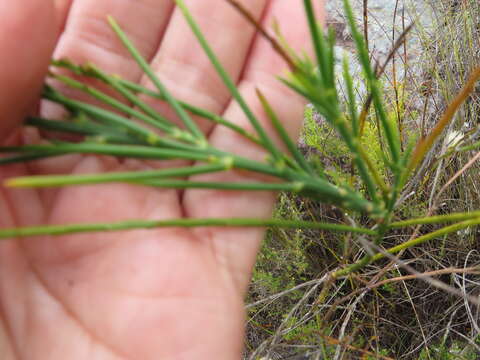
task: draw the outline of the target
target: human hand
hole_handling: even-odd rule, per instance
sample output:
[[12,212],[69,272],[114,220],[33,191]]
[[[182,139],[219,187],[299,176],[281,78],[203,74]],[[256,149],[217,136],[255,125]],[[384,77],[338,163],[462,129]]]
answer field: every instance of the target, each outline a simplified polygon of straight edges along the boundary
[[[263,231],[259,229],[195,229],[169,228],[115,233],[83,234],[6,241],[0,244],[0,350],[4,359],[236,359],[241,357],[244,321],[243,300]],[[57,1],[57,8],[43,0],[17,0],[0,4],[0,20],[3,35],[0,41],[0,52],[3,56],[0,72],[0,138],[6,142],[37,141],[37,134],[19,132],[19,125],[38,93],[59,28],[66,24],[54,52],[54,58],[67,57],[78,63],[89,61],[103,69],[132,81],[148,83],[106,23],[105,15],[113,15],[174,95],[183,100],[217,113],[242,126],[247,126],[247,121],[210,65],[172,1],[144,0],[133,1],[89,0]],[[0,190],[0,227],[13,227],[37,224],[53,224],[190,217],[269,217],[276,194],[196,190],[182,192],[120,184],[109,184],[44,190]],[[286,67],[266,42],[223,0],[185,1],[219,57],[260,119],[264,119],[254,88],[260,88],[292,135],[297,133],[301,122],[304,103],[273,78]],[[150,164],[93,156],[70,156],[58,159],[0,168],[0,179],[29,174],[92,173],[170,164]],[[285,37],[298,49],[306,48],[309,39],[301,1],[244,0],[249,10],[268,25],[275,19],[281,24]],[[210,142],[219,148],[254,158],[262,158],[264,153],[227,129],[200,122]],[[201,176],[215,181],[246,179],[249,175],[231,172]],[[53,117],[58,110],[45,103],[40,112]],[[153,104],[161,111],[172,114],[165,104]]]

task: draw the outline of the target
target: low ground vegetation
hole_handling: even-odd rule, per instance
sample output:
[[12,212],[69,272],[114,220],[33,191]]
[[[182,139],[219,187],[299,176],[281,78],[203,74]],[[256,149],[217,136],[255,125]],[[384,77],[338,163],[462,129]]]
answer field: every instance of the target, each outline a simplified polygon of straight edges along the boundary
[[[349,235],[341,235],[319,230],[270,230],[256,265],[248,301],[249,314],[247,344],[247,353],[274,359],[296,359],[295,354],[303,354],[302,359],[478,359],[480,355],[480,332],[477,306],[468,303],[462,295],[479,296],[480,276],[470,273],[461,273],[462,269],[477,267],[480,263],[480,233],[474,228],[460,231],[400,253],[398,259],[390,258],[371,265],[346,280],[336,282],[325,295],[320,283],[331,270],[354,262],[364,254],[364,247]],[[384,92],[388,99],[388,116],[397,126],[401,125],[404,140],[417,138],[428,132],[461,88],[473,69],[480,64],[480,5],[476,0],[456,1],[441,0],[433,4],[438,19],[433,33],[414,28],[420,36],[424,52],[420,62],[422,73],[410,74],[399,82],[383,78]],[[476,91],[456,115],[418,176],[405,192],[403,202],[397,213],[397,220],[433,214],[473,211],[480,208],[478,146],[480,131],[480,92]],[[313,165],[323,164],[326,173],[340,182],[347,181],[351,175],[351,158],[345,145],[339,141],[335,131],[312,110],[307,108],[302,148]],[[276,216],[289,219],[336,222],[354,221],[338,208],[283,193],[279,200]],[[362,144],[371,156],[378,171],[383,174],[381,138],[372,113],[367,123]],[[437,229],[437,225],[405,228],[390,234],[383,246],[387,247]],[[401,61],[403,49],[396,54],[397,62]],[[447,285],[450,289],[439,288],[437,281]],[[421,273],[431,274],[429,278],[421,277]],[[360,224],[367,219],[355,218]]]

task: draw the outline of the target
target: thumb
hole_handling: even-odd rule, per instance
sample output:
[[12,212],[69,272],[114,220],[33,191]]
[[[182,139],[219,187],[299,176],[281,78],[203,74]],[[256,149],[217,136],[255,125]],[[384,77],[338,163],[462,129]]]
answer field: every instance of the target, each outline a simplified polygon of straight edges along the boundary
[[38,96],[54,45],[56,25],[54,15],[54,9],[52,1],[38,0],[17,0],[13,1],[0,1],[0,132],[0,141],[4,140],[16,126],[20,125],[25,115],[31,108]]

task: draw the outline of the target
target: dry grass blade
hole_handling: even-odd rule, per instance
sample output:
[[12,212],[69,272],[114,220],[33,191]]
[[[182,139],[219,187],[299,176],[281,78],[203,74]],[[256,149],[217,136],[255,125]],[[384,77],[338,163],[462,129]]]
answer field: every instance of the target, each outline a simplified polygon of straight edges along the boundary
[[446,127],[452,120],[457,111],[470,95],[474,91],[476,82],[480,79],[480,66],[475,68],[464,86],[456,97],[449,105],[437,124],[427,136],[420,139],[415,148],[410,162],[408,168],[409,172],[415,169],[425,156]]
[[[379,251],[386,257],[390,259],[395,262],[398,266],[403,268],[417,278],[424,281],[432,286],[442,290],[445,292],[463,299],[468,300],[472,304],[476,306],[480,306],[480,301],[478,297],[465,294],[461,291],[455,288],[450,286],[443,282],[432,278],[429,275],[420,273],[413,268],[405,262],[391,254],[372,244]],[[478,267],[476,267],[474,272],[478,273]]]
[[235,8],[239,13],[243,15],[246,20],[252,25],[253,25],[258,32],[270,43],[272,47],[284,60],[288,65],[291,71],[299,70],[298,69],[294,61],[288,54],[279,42],[266,31],[266,30],[242,4],[235,0],[226,0],[229,4]]
[[254,302],[245,306],[245,309],[249,309],[255,307],[259,305],[267,302],[274,301],[283,296],[295,291],[311,285],[317,285],[322,283],[326,280],[323,276],[322,278],[318,279],[311,280],[298,285],[284,291],[275,294]]
[[363,0],[363,33],[365,40],[367,51],[369,51],[369,42],[368,23],[368,0]]
[[436,196],[434,202],[433,200],[432,210],[435,210],[437,204],[440,197],[444,192],[453,182],[472,166],[473,166],[476,161],[480,159],[480,152],[476,152],[478,153],[472,157],[458,172],[454,174],[455,175],[446,182],[438,192]]
[[[363,293],[364,292],[372,290],[385,285],[397,282],[402,281],[414,280],[422,278],[437,276],[448,274],[480,274],[480,269],[477,267],[471,267],[467,268],[448,268],[426,272],[419,274],[414,274],[396,277],[374,282],[370,282],[365,286],[353,291],[347,295],[343,297],[336,300],[327,313],[324,318],[326,322],[331,318],[336,308],[345,302],[351,299],[355,296]],[[379,276],[375,276],[374,280],[378,280]]]
[[374,353],[370,351],[358,348],[345,342],[323,334],[322,333],[318,333],[321,337],[325,339],[329,344],[334,345],[338,345],[349,350],[361,353],[362,355],[362,359],[365,358],[372,357],[377,359],[386,360],[395,360],[393,358]]
[[[405,29],[395,43],[382,65],[377,64],[375,68],[375,73],[377,78],[379,78],[383,75],[385,71],[387,66],[394,57],[398,49],[405,43],[407,35],[413,28],[414,24],[412,23]],[[373,100],[371,93],[367,99],[364,105],[361,113],[359,117],[360,130],[360,134],[363,134],[363,132],[367,115]]]

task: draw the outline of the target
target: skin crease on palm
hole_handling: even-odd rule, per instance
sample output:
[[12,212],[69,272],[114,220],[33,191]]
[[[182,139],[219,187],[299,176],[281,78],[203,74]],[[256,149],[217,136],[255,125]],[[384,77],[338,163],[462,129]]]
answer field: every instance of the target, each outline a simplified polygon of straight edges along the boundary
[[[133,359],[240,359],[242,350],[244,326],[243,300],[257,252],[264,232],[260,229],[169,229],[100,234],[87,234],[29,239],[13,239],[0,243],[0,351],[2,360],[17,359]],[[104,21],[107,14],[113,15],[176,97],[224,115],[229,120],[247,127],[247,122],[201,51],[178,10],[170,0],[56,0],[16,0],[0,2],[0,53],[3,57],[0,69],[0,139],[5,144],[41,141],[38,134],[20,129],[23,116],[34,108],[50,57],[67,57],[79,63],[91,61],[100,67],[130,80],[149,84]],[[184,193],[118,184],[83,186],[41,191],[0,189],[0,227],[91,222],[109,222],[130,219],[161,219],[185,217],[270,217],[276,194],[195,190]],[[255,86],[263,91],[292,135],[296,137],[301,122],[304,103],[273,78],[285,70],[285,65],[262,38],[223,0],[186,0],[187,4],[227,70],[237,81],[242,93],[262,121],[268,123],[255,96]],[[172,165],[146,163],[91,156],[70,156],[59,159],[0,168],[0,179],[26,174],[89,173]],[[296,49],[308,51],[309,38],[301,0],[242,0],[243,4],[268,26],[276,19],[281,25],[284,35]],[[212,144],[222,149],[258,159],[266,154],[226,129],[199,122]],[[205,176],[201,179],[230,180],[248,180],[252,175],[230,172]],[[39,111],[45,116],[60,116],[58,109],[42,103]],[[160,111],[172,112],[163,104],[154,104]],[[317,12],[323,21],[323,10],[320,3]]]

